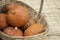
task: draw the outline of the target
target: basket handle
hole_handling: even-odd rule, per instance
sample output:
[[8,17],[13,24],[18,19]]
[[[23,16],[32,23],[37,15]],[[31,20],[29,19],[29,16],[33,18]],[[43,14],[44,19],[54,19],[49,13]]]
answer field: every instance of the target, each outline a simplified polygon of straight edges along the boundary
[[44,0],[41,0],[39,12],[38,16],[40,16],[41,12],[42,12]]
[[41,0],[40,7],[38,15],[38,19],[40,17],[43,7],[44,0]]

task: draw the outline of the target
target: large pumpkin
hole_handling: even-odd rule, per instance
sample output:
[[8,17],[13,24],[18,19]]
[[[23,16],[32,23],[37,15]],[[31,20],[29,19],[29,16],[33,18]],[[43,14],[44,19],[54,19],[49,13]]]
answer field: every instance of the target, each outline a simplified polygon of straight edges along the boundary
[[26,7],[18,5],[12,5],[8,6],[8,11],[7,16],[7,20],[10,25],[14,27],[20,27],[26,24],[28,20],[29,16],[28,13],[28,9],[27,11]]
[[7,27],[8,25],[6,19],[6,14],[0,13],[0,29],[3,29]]

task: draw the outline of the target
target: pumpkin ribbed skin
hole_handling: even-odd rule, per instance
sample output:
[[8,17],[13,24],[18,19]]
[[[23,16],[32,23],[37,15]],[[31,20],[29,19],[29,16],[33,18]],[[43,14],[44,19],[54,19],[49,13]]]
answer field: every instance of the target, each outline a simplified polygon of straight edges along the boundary
[[7,14],[7,20],[10,25],[14,27],[17,27],[15,26],[20,27],[26,24],[28,20],[29,17],[27,9],[24,7],[19,5],[15,5],[11,7],[10,6],[11,10],[10,8]]

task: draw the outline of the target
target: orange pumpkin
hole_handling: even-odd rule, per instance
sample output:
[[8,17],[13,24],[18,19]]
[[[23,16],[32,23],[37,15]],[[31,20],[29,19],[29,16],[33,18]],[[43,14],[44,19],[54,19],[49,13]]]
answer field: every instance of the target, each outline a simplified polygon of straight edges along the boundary
[[13,5],[11,6],[12,5],[8,6],[9,8],[8,7],[9,10],[7,14],[7,20],[10,25],[14,27],[17,27],[15,26],[20,27],[26,24],[28,20],[29,16],[28,11],[26,8],[26,7],[18,5]]
[[3,29],[7,27],[8,25],[6,20],[6,16],[8,15],[1,13],[0,14],[0,29]]
[[25,36],[30,36],[40,33],[42,33],[44,29],[42,25],[38,24],[34,24],[32,25],[25,30],[24,35]]
[[8,27],[4,29],[3,32],[8,35],[11,36],[23,36],[23,34],[21,30],[17,28],[15,28],[15,29],[11,27]]

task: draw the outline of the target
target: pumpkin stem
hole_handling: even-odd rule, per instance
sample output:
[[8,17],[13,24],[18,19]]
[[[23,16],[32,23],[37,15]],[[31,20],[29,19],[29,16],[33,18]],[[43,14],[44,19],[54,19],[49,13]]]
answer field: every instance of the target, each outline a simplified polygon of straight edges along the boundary
[[15,31],[16,30],[19,28],[15,27]]
[[12,10],[12,14],[15,14],[15,12],[16,11]]

